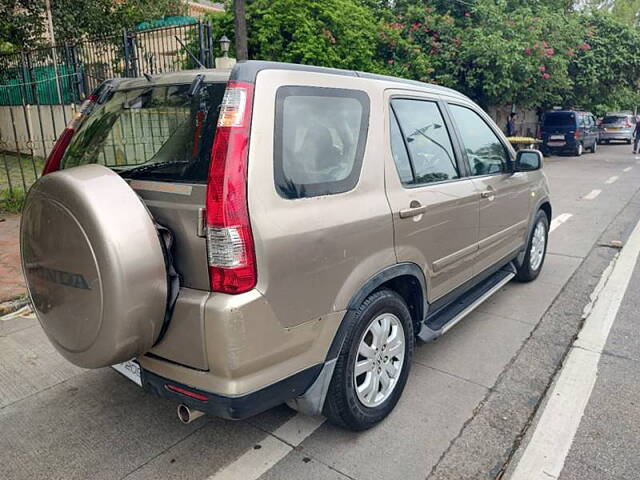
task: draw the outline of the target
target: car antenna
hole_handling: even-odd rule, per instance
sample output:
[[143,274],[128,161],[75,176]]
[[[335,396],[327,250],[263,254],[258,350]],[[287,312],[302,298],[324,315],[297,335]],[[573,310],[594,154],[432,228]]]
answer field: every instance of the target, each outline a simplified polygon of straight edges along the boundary
[[174,35],[175,38],[178,42],[185,50],[190,57],[201,67],[199,68],[206,68],[195,56],[187,47],[177,35]]

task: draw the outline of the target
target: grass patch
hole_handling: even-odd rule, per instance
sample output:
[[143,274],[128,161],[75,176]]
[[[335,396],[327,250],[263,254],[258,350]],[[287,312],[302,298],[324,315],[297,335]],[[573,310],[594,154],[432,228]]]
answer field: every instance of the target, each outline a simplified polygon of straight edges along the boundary
[[27,190],[37,179],[41,174],[44,166],[45,160],[39,157],[34,157],[24,154],[19,156],[14,153],[6,152],[0,152],[0,191],[4,190],[8,190],[10,185],[14,191]]
[[0,190],[0,213],[20,213],[24,205],[26,195],[24,190],[14,189],[12,194],[7,190]]

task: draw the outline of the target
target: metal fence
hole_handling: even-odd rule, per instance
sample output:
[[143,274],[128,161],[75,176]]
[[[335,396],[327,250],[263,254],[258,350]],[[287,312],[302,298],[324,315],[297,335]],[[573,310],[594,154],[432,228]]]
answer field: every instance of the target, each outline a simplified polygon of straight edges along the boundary
[[27,189],[40,175],[45,161],[58,136],[75,113],[77,106],[95,87],[108,78],[121,77],[136,77],[146,73],[153,74],[195,68],[201,64],[213,68],[214,60],[210,25],[200,22],[193,24],[139,31],[124,31],[117,35],[92,39],[70,44],[0,55],[0,193],[7,190],[10,196]]

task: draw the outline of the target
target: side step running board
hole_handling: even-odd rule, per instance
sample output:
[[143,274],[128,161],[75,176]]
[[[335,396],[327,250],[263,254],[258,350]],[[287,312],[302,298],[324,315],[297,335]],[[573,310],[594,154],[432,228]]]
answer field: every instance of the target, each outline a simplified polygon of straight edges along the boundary
[[510,265],[500,270],[468,291],[459,299],[453,302],[439,311],[431,317],[428,317],[423,324],[418,336],[422,341],[426,342],[434,340],[445,333],[458,323],[501,288],[515,277],[514,268]]

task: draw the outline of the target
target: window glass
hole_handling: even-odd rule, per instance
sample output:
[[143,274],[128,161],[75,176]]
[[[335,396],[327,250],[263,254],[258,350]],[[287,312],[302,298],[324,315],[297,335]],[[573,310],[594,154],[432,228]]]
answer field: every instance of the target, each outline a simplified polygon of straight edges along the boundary
[[392,154],[400,179],[403,184],[410,184],[414,180],[409,158],[399,126],[395,115],[391,111],[390,121],[391,129],[390,134]]
[[575,126],[576,122],[576,118],[575,113],[571,112],[550,112],[545,114],[543,125],[547,127]]
[[506,171],[508,163],[508,155],[506,149],[497,136],[480,115],[468,108],[454,104],[450,105],[451,112],[458,127],[466,154],[471,174],[475,176],[494,174]]
[[276,187],[280,195],[286,198],[299,198],[340,193],[353,189],[358,181],[366,141],[369,112],[369,98],[364,92],[352,90],[312,87],[288,87],[279,87],[276,97],[276,129],[274,155],[274,172]]
[[203,85],[195,95],[189,95],[190,85],[151,86],[126,90],[117,90],[102,104],[97,106],[73,138],[63,159],[62,168],[94,163],[104,165],[129,178],[140,178],[176,182],[206,182],[219,107],[225,90],[225,83]]
[[391,104],[397,117],[401,131],[408,149],[415,176],[412,183],[421,184],[443,181],[459,178],[459,174],[450,138],[444,120],[436,103],[431,101],[407,99],[394,99]]

